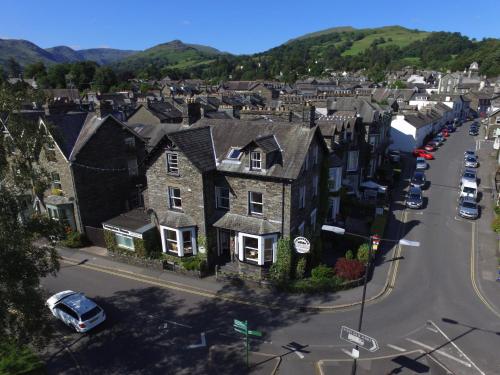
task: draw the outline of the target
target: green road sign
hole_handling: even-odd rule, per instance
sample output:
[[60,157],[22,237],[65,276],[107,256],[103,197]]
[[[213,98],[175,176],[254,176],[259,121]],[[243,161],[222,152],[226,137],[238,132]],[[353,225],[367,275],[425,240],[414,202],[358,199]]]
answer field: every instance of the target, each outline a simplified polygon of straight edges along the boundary
[[234,330],[239,333],[245,334],[245,335],[249,333],[247,330],[241,329],[237,327],[234,327]]
[[247,327],[247,323],[242,321],[240,321],[236,319],[234,319],[234,327],[239,327],[237,328],[245,329],[246,331]]
[[250,330],[249,329],[248,334],[253,336],[262,337],[262,332],[254,330]]

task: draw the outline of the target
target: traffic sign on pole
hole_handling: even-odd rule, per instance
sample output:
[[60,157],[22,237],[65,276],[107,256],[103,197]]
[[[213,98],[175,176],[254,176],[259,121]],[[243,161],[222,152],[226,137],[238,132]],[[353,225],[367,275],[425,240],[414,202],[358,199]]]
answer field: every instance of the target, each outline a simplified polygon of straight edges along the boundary
[[362,333],[345,326],[342,326],[341,329],[340,338],[346,341],[356,345],[368,351],[373,352],[377,351],[379,348],[377,340]]

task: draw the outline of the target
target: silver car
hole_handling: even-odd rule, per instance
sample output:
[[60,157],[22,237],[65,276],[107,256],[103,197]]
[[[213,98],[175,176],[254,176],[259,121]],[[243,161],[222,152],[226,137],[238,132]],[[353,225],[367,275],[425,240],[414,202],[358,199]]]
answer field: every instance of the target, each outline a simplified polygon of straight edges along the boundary
[[465,181],[476,182],[477,184],[477,174],[475,169],[470,169],[468,168],[464,170],[464,171],[461,178],[460,184],[461,186],[464,182]]
[[417,157],[416,160],[416,170],[426,170],[428,166],[428,164],[425,159],[421,157]]
[[464,153],[464,160],[468,157],[477,157],[477,156],[474,150],[466,150]]
[[479,213],[478,205],[477,204],[473,198],[462,197],[459,201],[458,210],[458,214],[462,217],[470,219],[475,219],[478,217]]
[[465,158],[464,163],[465,167],[476,168],[480,165],[479,164],[477,158],[478,157],[473,156],[469,156]]

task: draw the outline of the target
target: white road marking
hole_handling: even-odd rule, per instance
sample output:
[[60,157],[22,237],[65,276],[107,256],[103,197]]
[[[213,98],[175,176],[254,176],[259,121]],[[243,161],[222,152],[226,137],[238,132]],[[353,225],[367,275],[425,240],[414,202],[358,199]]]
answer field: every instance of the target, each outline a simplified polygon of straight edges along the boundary
[[406,340],[424,348],[433,352],[435,352],[443,356],[456,361],[468,367],[472,367],[471,363],[464,361],[449,354],[441,350],[437,350],[434,348],[430,346],[413,339],[407,338],[406,339]]
[[294,352],[300,359],[304,359],[304,355],[296,350],[294,350]]
[[400,352],[404,352],[407,350],[405,349],[391,344],[387,344],[387,348],[388,347]]
[[467,355],[444,333],[433,321],[428,321],[451,343],[451,344],[468,360],[480,374],[485,375],[486,375]]
[[426,325],[426,329],[427,329],[432,332],[437,333],[439,332],[435,329],[431,327],[427,326]]
[[182,324],[180,323],[175,322],[171,321],[168,321],[168,320],[165,322],[170,323],[174,325],[180,326],[186,328],[192,328],[191,326]]
[[203,332],[200,334],[201,338],[201,343],[199,344],[193,344],[188,346],[187,348],[189,349],[193,349],[197,348],[204,347],[206,346],[206,342],[205,333]]

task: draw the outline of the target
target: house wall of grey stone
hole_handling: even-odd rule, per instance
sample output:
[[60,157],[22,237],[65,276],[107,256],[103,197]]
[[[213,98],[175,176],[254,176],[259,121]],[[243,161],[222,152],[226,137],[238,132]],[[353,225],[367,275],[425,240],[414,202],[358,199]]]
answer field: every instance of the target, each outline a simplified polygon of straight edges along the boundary
[[[83,226],[100,227],[102,222],[131,209],[131,197],[138,192],[137,184],[145,185],[145,170],[143,163],[145,156],[145,146],[142,140],[116,122],[113,118],[108,118],[98,129],[76,156],[76,160],[72,165],[77,201]],[[127,160],[135,158],[139,167],[138,176],[129,176]],[[125,138],[135,137],[135,147],[131,148],[126,145]]]
[[[79,216],[78,205],[76,204],[75,187],[73,181],[71,169],[69,163],[59,149],[55,146],[54,156],[48,159],[45,150],[42,150],[39,162],[41,167],[46,170],[49,174],[58,173],[60,180],[62,195],[70,200],[73,200],[73,213],[76,226],[76,229],[81,232],[83,231],[81,222]],[[44,199],[50,195],[53,195],[52,186],[50,186],[44,193]]]
[[205,193],[204,188],[203,177],[201,173],[189,160],[183,153],[177,150],[172,150],[178,154],[178,161],[179,175],[174,175],[167,173],[166,151],[161,153],[149,167],[146,174],[148,182],[148,201],[147,206],[155,211],[160,222],[170,209],[169,204],[168,191],[168,187],[176,187],[180,189],[182,202],[182,210],[176,210],[184,213],[191,217],[196,223],[198,227],[198,235],[204,236],[206,231],[205,218],[205,213],[206,209],[204,199]]

